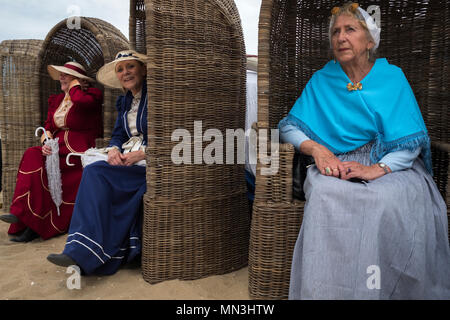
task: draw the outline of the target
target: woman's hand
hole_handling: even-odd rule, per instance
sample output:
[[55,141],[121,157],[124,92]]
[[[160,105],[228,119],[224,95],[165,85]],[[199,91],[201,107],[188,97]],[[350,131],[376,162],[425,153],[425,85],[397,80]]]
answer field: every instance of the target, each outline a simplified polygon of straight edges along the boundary
[[317,143],[311,140],[303,142],[301,146],[301,150],[303,153],[311,155],[314,159],[317,167],[321,174],[329,176],[339,177],[344,178],[346,172],[342,163],[333,153],[324,146]]
[[124,164],[122,160],[122,155],[120,151],[118,149],[114,148],[108,152],[108,160],[107,162],[111,165],[119,166]]
[[52,150],[50,146],[46,145],[45,145],[43,146],[42,147],[42,153],[44,156],[48,156],[52,154]]
[[[44,145],[45,138],[46,140],[46,135],[44,134],[42,134],[40,140],[42,145],[43,143]],[[52,139],[53,137],[52,133],[51,132],[47,130],[46,132],[48,137],[50,138],[48,139]]]
[[78,81],[80,84],[82,90],[85,91],[90,87],[90,82],[88,80],[84,79],[78,79]]
[[131,152],[125,154],[121,154],[121,158],[125,166],[129,166],[133,165],[138,162],[145,159],[146,156],[145,153],[141,150],[137,151]]
[[345,177],[345,180],[353,178],[357,178],[365,180],[373,180],[378,178],[386,174],[383,169],[376,164],[370,166],[366,166],[357,162],[351,161],[349,162],[344,162],[342,163],[347,173]]

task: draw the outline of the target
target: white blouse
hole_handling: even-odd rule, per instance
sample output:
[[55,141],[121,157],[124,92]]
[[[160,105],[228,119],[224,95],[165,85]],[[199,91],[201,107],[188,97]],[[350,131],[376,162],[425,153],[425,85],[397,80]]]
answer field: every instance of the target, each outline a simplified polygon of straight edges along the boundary
[[131,105],[131,108],[127,115],[128,127],[129,125],[130,130],[130,134],[133,136],[139,136],[140,134],[138,133],[137,126],[137,121],[138,109],[140,104],[142,93],[142,91],[138,92],[133,98]]
[[[142,95],[142,90],[134,96],[132,101],[130,110],[128,111],[127,116],[128,128],[129,126],[131,136],[134,137],[138,136],[142,139],[143,138],[142,134],[138,132],[137,127],[137,121],[138,111]],[[138,148],[144,152],[145,152],[146,148],[146,147],[142,145]]]
[[70,109],[73,105],[72,101],[71,101],[69,93],[67,93],[64,98],[60,105],[54,114],[54,120],[56,127],[60,128],[64,128],[66,125],[66,117]]

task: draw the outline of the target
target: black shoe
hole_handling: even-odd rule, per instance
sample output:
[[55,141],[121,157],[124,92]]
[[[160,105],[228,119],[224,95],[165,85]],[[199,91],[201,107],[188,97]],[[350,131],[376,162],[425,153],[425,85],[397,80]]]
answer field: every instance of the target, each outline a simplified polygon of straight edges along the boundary
[[10,239],[10,241],[17,242],[29,242],[39,237],[39,235],[30,228],[27,227],[23,233],[19,236],[15,238]]
[[59,266],[66,267],[77,265],[75,261],[70,257],[68,255],[62,254],[51,254],[47,256],[47,260],[52,263]]
[[15,215],[11,214],[2,214],[4,215],[0,215],[0,220],[11,224],[19,222],[19,220]]

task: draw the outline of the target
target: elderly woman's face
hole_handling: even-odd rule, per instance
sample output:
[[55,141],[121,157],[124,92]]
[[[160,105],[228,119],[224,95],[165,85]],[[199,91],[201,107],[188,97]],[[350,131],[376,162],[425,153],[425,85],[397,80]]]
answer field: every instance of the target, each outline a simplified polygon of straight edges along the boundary
[[144,66],[135,60],[128,60],[120,62],[116,65],[116,74],[123,88],[131,91],[134,95],[140,91],[146,75],[146,70]]
[[77,77],[61,72],[59,76],[59,79],[62,91],[67,92],[70,86],[70,83]]
[[334,25],[331,30],[331,40],[333,52],[335,57],[342,65],[351,62],[359,62],[363,59],[367,60],[367,49],[373,48],[373,43],[368,40],[366,32],[357,19],[351,16],[343,14],[337,17]]

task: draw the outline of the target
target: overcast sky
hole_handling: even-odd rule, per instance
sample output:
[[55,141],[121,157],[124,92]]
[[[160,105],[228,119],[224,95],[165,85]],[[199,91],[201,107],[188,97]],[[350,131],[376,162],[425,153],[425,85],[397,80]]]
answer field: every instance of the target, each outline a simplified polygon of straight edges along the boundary
[[[62,20],[71,16],[77,15],[102,19],[114,25],[128,38],[129,32],[129,0],[60,0],[56,1],[52,0],[0,0],[0,41],[14,39],[44,39],[51,28]],[[257,54],[257,43],[259,11],[262,0],[234,0],[240,13],[246,46],[247,54]]]

